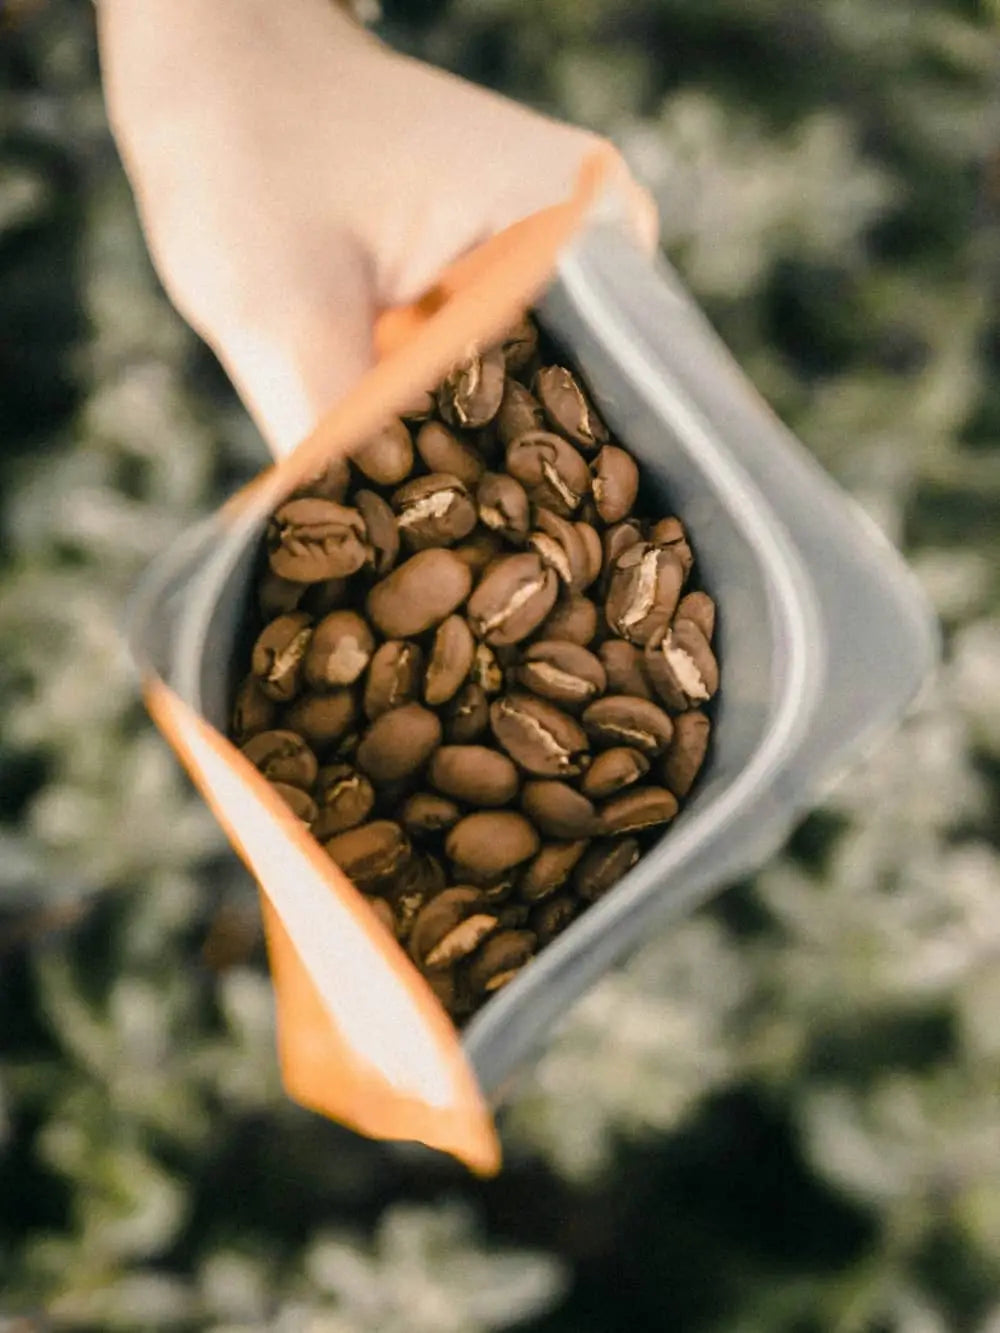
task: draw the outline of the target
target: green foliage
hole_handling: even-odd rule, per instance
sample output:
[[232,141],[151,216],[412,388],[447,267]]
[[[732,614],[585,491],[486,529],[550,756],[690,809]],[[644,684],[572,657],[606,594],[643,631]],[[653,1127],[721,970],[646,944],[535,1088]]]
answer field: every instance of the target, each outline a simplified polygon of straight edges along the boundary
[[448,1164],[366,1143],[289,1105],[277,1084],[269,992],[252,889],[141,711],[118,635],[125,599],[148,558],[258,466],[264,453],[214,364],[168,307],[151,274],[101,111],[89,5],[52,0],[9,21],[0,44],[0,537],[0,1028],[0,1287],[4,1312],[45,1308],[58,1329],[310,1333],[475,1332],[526,1322],[548,1333],[639,1327],[746,1333],[995,1330],[1000,1322],[1000,856],[995,819],[1000,778],[1000,609],[995,536],[1000,518],[1000,202],[996,194],[995,35],[986,10],[964,0],[629,0],[385,2],[383,30],[395,44],[612,136],[659,198],[667,249],[760,389],[892,539],[903,544],[947,631],[947,660],[917,714],[830,795],[765,871],[649,945],[579,1004],[503,1115],[510,1164],[500,1182],[476,1187]]

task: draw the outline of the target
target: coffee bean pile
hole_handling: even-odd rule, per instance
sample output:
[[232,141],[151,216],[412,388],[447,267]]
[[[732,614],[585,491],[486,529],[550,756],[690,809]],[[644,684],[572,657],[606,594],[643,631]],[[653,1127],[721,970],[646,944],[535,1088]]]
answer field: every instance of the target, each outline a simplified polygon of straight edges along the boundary
[[611,438],[576,374],[542,354],[535,324],[527,317],[498,345],[468,359],[346,460],[338,460],[281,504],[266,529],[249,674],[238,688],[233,714],[233,738],[361,891],[460,1023],[626,872],[677,813],[705,758],[711,721],[702,707],[717,693],[719,672],[711,646],[716,608],[708,594],[688,587],[694,557],[678,517],[643,515],[637,462]]

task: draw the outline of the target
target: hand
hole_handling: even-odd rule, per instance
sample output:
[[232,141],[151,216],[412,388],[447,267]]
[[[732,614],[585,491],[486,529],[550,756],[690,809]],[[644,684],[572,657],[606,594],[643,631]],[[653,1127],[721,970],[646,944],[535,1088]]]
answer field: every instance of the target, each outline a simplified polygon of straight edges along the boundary
[[101,51],[109,116],[133,186],[154,261],[174,304],[217,353],[276,453],[290,449],[371,363],[373,320],[380,310],[418,298],[447,263],[509,223],[567,195],[594,137],[390,51],[325,0],[100,0]]

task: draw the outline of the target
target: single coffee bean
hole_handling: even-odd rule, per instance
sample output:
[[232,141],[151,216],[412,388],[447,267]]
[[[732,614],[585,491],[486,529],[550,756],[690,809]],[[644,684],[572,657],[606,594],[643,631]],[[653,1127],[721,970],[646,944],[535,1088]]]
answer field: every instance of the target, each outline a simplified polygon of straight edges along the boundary
[[397,516],[397,524],[404,540],[411,550],[453,545],[469,534],[476,525],[477,511],[467,489],[457,477],[446,473],[435,473],[409,481],[392,495],[392,506]]
[[473,664],[476,647],[475,641],[466,621],[460,615],[451,615],[437,627],[424,682],[424,700],[431,708],[445,703],[455,695],[468,676]]
[[280,782],[271,782],[271,787],[289,807],[298,819],[308,826],[312,824],[318,812],[316,804],[310,795],[301,788]]
[[474,491],[485,470],[483,459],[477,452],[439,422],[427,421],[421,428],[416,439],[416,449],[429,472],[450,474],[458,478],[469,490]]
[[531,912],[528,921],[531,931],[535,934],[539,948],[545,947],[575,919],[579,910],[579,904],[569,894],[560,894],[539,905]]
[[676,517],[668,517],[657,522],[650,530],[650,542],[669,549],[681,565],[685,581],[693,564],[693,554],[689,545],[684,527]]
[[423,653],[419,645],[405,640],[390,639],[380,645],[371,660],[365,685],[363,704],[365,714],[371,722],[391,709],[416,700],[419,694],[423,663]]
[[422,633],[438,624],[454,611],[468,596],[472,583],[472,576],[466,565],[449,549],[432,548],[413,555],[372,588],[367,597],[368,617],[386,638],[410,638]]
[[334,610],[340,609],[346,603],[349,586],[349,579],[334,578],[324,580],[308,585],[300,585],[304,591],[299,604],[301,610],[308,613],[316,620],[320,620]]
[[599,578],[603,563],[603,548],[601,540],[596,528],[588,521],[577,521],[574,525],[579,535],[584,548],[586,559],[586,570],[581,588],[587,588]]
[[503,396],[496,420],[497,437],[505,448],[513,441],[529,431],[544,429],[545,417],[541,405],[530,391],[515,379],[508,378],[505,384]]
[[378,485],[385,486],[397,485],[409,475],[413,467],[413,447],[408,428],[400,418],[393,418],[380,430],[351,455],[351,459],[357,468],[371,481]]
[[466,972],[466,981],[473,993],[484,996],[495,993],[511,982],[533,956],[537,941],[532,932],[507,930],[495,933],[488,937],[475,956],[471,959]]
[[438,394],[438,407],[446,423],[455,427],[472,429],[482,427],[493,420],[499,409],[503,394],[505,377],[505,362],[503,352],[496,347],[460,363],[445,377]]
[[625,550],[643,541],[643,528],[640,520],[632,516],[606,529],[603,535],[603,572],[602,583],[605,591],[618,560]]
[[635,462],[626,451],[616,446],[608,444],[602,447],[591,467],[593,476],[592,491],[599,515],[606,524],[614,524],[626,518],[630,513],[637,497],[639,482],[639,473]]
[[408,833],[415,838],[429,836],[449,830],[461,817],[460,807],[453,801],[437,793],[423,791],[415,793],[406,800],[402,810],[402,822]]
[[597,634],[599,618],[598,609],[594,603],[582,593],[560,596],[555,606],[539,628],[537,636],[540,641],[563,640],[585,646],[591,643]]
[[445,737],[450,744],[469,744],[475,742],[488,731],[490,718],[488,698],[482,686],[473,681],[463,686],[447,707],[445,718]]
[[713,599],[702,591],[691,591],[679,600],[674,619],[692,621],[701,631],[706,640],[710,643],[714,634],[716,614],[716,608]]
[[234,704],[232,729],[234,738],[240,743],[244,742],[256,733],[270,729],[273,725],[277,714],[277,704],[263,692],[256,677],[251,673],[243,681],[238,690]]
[[661,768],[661,779],[679,800],[687,796],[703,764],[708,747],[711,727],[709,719],[701,710],[691,710],[679,714],[674,720],[674,733],[671,743],[664,755]]
[[626,549],[618,558],[611,576],[605,610],[608,623],[615,633],[638,644],[645,644],[660,619],[670,619],[676,607],[684,577],[681,565],[668,549],[647,543],[640,543]]
[[479,579],[486,570],[500,557],[504,550],[504,544],[498,534],[480,527],[473,531],[468,541],[452,548],[454,554],[469,569],[474,581]]
[[532,644],[525,650],[522,663],[516,670],[516,679],[527,689],[566,708],[583,707],[604,692],[607,683],[605,671],[598,657],[581,645],[559,640],[544,640]]
[[633,833],[672,821],[678,811],[678,801],[668,789],[659,787],[637,787],[606,802],[600,810],[601,829],[606,834],[616,835]]
[[534,389],[549,420],[555,429],[562,432],[586,450],[591,451],[608,439],[608,432],[578,380],[567,368],[551,365],[540,370],[535,378]]
[[437,407],[436,398],[433,392],[426,390],[417,390],[399,412],[400,418],[407,422],[424,422],[433,416]]
[[302,696],[285,711],[282,721],[286,728],[301,735],[312,747],[321,752],[346,736],[356,719],[357,711],[354,695],[349,689],[342,689],[323,694],[307,694]]
[[589,758],[589,746],[585,732],[575,720],[547,701],[525,693],[513,693],[496,700],[490,707],[490,722],[494,735],[503,748],[518,765],[533,775],[547,777],[575,776],[582,772]]
[[392,906],[386,899],[379,897],[368,897],[365,901],[381,925],[392,935],[396,936],[396,921]]
[[331,578],[347,577],[361,568],[367,557],[366,532],[363,519],[357,510],[328,500],[305,498],[288,501],[279,508],[267,525],[266,541],[271,569],[281,577],[295,582],[310,583]]
[[593,842],[578,864],[572,876],[573,887],[585,903],[593,903],[611,889],[640,859],[641,852],[639,842],[631,836],[611,839],[600,839]]
[[445,851],[457,878],[476,884],[489,884],[502,880],[515,868],[535,855],[539,847],[538,833],[524,816],[512,811],[492,810],[476,812],[465,817],[448,832],[445,843]]
[[546,509],[538,509],[537,514],[538,529],[529,535],[529,543],[539,554],[545,564],[554,569],[563,584],[572,591],[580,591],[587,585],[590,568],[590,558],[585,541],[577,525]]
[[643,653],[625,639],[611,638],[604,641],[597,650],[598,656],[605,670],[607,679],[607,693],[612,694],[624,694],[652,699],[653,695],[643,667]]
[[251,669],[259,684],[260,690],[271,699],[281,702],[288,702],[299,692],[303,674],[303,662],[313,636],[312,618],[306,613],[293,611],[279,617],[266,626],[255,642],[252,653]]
[[557,579],[551,570],[544,567],[537,553],[526,553],[503,557],[484,576],[468,601],[469,624],[476,635],[492,645],[517,643],[533,632],[549,613],[556,599]]
[[306,497],[326,499],[341,503],[345,500],[350,484],[350,468],[347,458],[338,457],[333,459],[322,469],[301,483],[288,498],[299,498]]
[[441,724],[436,714],[418,704],[408,703],[380,714],[372,723],[359,744],[356,757],[359,766],[378,784],[395,782],[416,772],[427,760],[441,742],[442,732]]
[[495,807],[506,804],[516,795],[519,783],[517,769],[506,755],[481,745],[456,746],[444,745],[435,752],[429,765],[428,776],[432,785],[440,792],[475,806]]
[[263,620],[268,623],[279,616],[295,610],[299,607],[308,586],[282,578],[267,567],[263,572],[257,591],[258,606]]
[[326,841],[323,846],[331,858],[364,892],[397,875],[410,858],[412,850],[409,840],[401,826],[392,820],[377,820],[353,828]]
[[423,906],[415,919],[409,939],[408,950],[413,961],[423,970],[430,971],[449,968],[469,956],[498,925],[497,914],[484,910],[485,904],[481,892],[473,886],[458,886],[445,890]]
[[661,626],[652,636],[646,646],[645,659],[647,671],[658,693],[669,708],[680,711],[711,699],[718,689],[719,677],[717,662],[710,646],[702,631],[691,621],[675,620],[671,627]]
[[478,483],[476,494],[479,520],[487,527],[514,545],[522,545],[528,533],[530,522],[530,504],[524,487],[513,477],[506,473],[486,472]]
[[326,617],[315,627],[304,659],[304,674],[309,685],[316,689],[326,689],[353,684],[361,675],[370,662],[375,645],[374,637],[365,620],[353,610],[336,610]]
[[355,503],[364,520],[368,537],[371,565],[378,579],[386,576],[394,566],[398,557],[400,545],[400,535],[395,515],[386,501],[374,491],[361,489],[356,492]]
[[531,318],[526,315],[505,334],[500,345],[504,356],[506,371],[509,376],[515,375],[527,369],[538,351],[539,336],[537,328]]
[[592,803],[581,793],[564,781],[528,781],[521,792],[521,808],[544,837],[559,839],[586,839],[598,831],[597,813]]
[[574,868],[589,844],[586,838],[567,841],[557,841],[544,844],[525,870],[519,884],[519,895],[526,903],[536,903],[554,894],[566,884]]
[[301,736],[285,729],[275,729],[256,734],[241,747],[243,755],[271,782],[280,782],[307,789],[311,787],[317,775],[318,763],[314,754]]
[[524,485],[531,501],[538,506],[551,509],[565,517],[571,517],[590,488],[590,474],[585,461],[574,447],[560,436],[544,431],[530,431],[514,440],[506,449],[506,464],[508,472]]
[[337,763],[322,767],[317,777],[315,792],[319,808],[313,833],[322,842],[369,820],[375,804],[375,792],[369,779],[350,764]]
[[649,759],[639,750],[624,746],[615,746],[596,755],[581,783],[581,789],[591,800],[601,800],[614,795],[645,777],[650,767]]
[[646,699],[634,696],[607,696],[589,705],[582,715],[582,722],[588,736],[599,746],[628,746],[639,750],[645,755],[655,755],[665,750],[672,736],[673,726],[670,717],[657,705]]

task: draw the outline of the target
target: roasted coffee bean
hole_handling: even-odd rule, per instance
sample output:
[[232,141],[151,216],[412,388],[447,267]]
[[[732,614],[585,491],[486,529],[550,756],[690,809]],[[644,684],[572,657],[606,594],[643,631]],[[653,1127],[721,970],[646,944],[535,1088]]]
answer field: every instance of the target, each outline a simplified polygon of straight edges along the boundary
[[581,789],[591,800],[601,800],[610,797],[644,778],[649,771],[650,761],[640,750],[624,746],[615,746],[597,755],[581,781]]
[[263,572],[257,591],[258,606],[263,620],[268,623],[279,616],[295,610],[299,607],[307,590],[307,585],[282,578],[267,567]]
[[521,808],[545,838],[576,839],[588,838],[598,831],[597,811],[588,798],[564,781],[528,781],[521,792]]
[[568,369],[557,365],[541,369],[535,379],[534,390],[542,405],[547,417],[555,429],[562,432],[586,450],[591,451],[608,439],[608,432],[578,380]]
[[314,833],[321,842],[361,824],[369,819],[375,804],[375,792],[369,779],[350,764],[337,763],[321,768],[317,777],[315,790],[318,808]]
[[572,884],[578,895],[587,903],[594,902],[610,890],[639,860],[641,853],[639,842],[631,837],[600,839],[592,843],[578,864],[572,876]]
[[531,930],[535,935],[540,949],[549,943],[573,921],[579,912],[579,905],[573,897],[567,894],[560,894],[538,905],[531,913],[527,921]]
[[432,707],[444,704],[455,695],[468,676],[473,664],[476,647],[475,641],[466,621],[461,616],[451,615],[437,627],[424,682],[423,692],[425,702]]
[[423,665],[423,653],[419,645],[408,641],[392,639],[382,643],[372,656],[365,685],[363,703],[364,713],[371,722],[384,713],[405,703],[416,701],[419,695]]
[[574,447],[560,436],[544,431],[530,431],[514,440],[506,449],[506,464],[508,472],[524,485],[532,504],[551,509],[565,517],[571,517],[590,488],[590,474],[585,461]]
[[504,672],[495,652],[486,643],[480,643],[475,647],[470,674],[470,679],[481,687],[487,695],[498,694],[504,687]]
[[408,833],[414,837],[430,836],[449,830],[461,817],[460,807],[453,801],[435,792],[417,792],[407,799],[402,810],[402,821]]
[[675,614],[675,621],[686,620],[696,624],[709,644],[714,636],[716,613],[715,603],[712,598],[701,590],[688,593],[680,599]]
[[504,389],[506,363],[501,349],[491,349],[457,365],[444,380],[438,393],[438,406],[444,421],[455,427],[473,429],[481,427],[493,420],[499,409]]
[[428,549],[412,556],[370,590],[366,603],[369,618],[386,638],[407,638],[414,637],[437,625],[455,610],[468,596],[472,583],[472,576],[466,565],[449,549]]
[[350,467],[347,458],[338,457],[330,461],[325,467],[302,482],[288,498],[298,498],[307,497],[329,499],[341,504],[345,500],[350,484]]
[[486,527],[495,532],[514,545],[522,545],[528,533],[530,524],[530,506],[527,494],[522,485],[507,473],[486,472],[477,485],[476,498],[479,519]]
[[591,467],[593,476],[592,491],[598,512],[602,520],[609,525],[620,522],[630,514],[637,496],[639,481],[638,469],[632,457],[621,448],[608,444],[602,447]]
[[312,618],[306,613],[294,611],[278,617],[266,626],[255,642],[252,653],[251,668],[262,692],[275,701],[286,702],[295,697],[301,687],[304,660],[313,635]]
[[519,783],[517,771],[512,761],[504,754],[484,746],[476,745],[457,746],[445,745],[437,749],[430,762],[428,776],[432,785],[440,792],[474,806],[494,807],[507,804],[516,795]]
[[523,873],[518,889],[520,897],[527,903],[536,903],[554,894],[566,884],[574,868],[589,845],[587,838],[546,843],[532,860]]
[[326,841],[323,846],[331,858],[363,891],[374,887],[398,874],[411,856],[412,848],[406,833],[397,822],[386,820],[377,820],[351,829]]
[[537,638],[544,641],[563,640],[585,646],[592,643],[598,631],[599,616],[597,608],[593,601],[581,593],[560,596],[553,609],[538,629]]
[[300,585],[304,590],[299,605],[299,609],[310,614],[315,620],[320,620],[334,610],[340,609],[346,601],[350,584],[348,579],[325,579],[309,585]]
[[599,812],[602,832],[609,835],[629,834],[670,822],[678,812],[678,801],[668,789],[659,787],[639,787],[615,797],[604,804]]
[[538,553],[545,564],[554,569],[563,584],[571,591],[581,591],[587,584],[590,571],[590,557],[585,540],[579,529],[582,525],[577,525],[546,509],[538,509],[537,514],[538,528],[529,535],[528,542]]
[[375,645],[374,637],[365,620],[353,610],[336,610],[323,619],[313,631],[304,660],[305,680],[315,689],[326,689],[354,684],[369,664]]
[[603,567],[602,584],[607,585],[620,557],[628,548],[644,541],[641,521],[633,516],[625,519],[606,529],[603,535]]
[[318,812],[316,804],[310,795],[301,788],[280,782],[271,782],[271,786],[300,821],[307,825],[312,825]]
[[551,570],[544,567],[538,555],[526,552],[502,558],[486,572],[470,598],[468,605],[469,623],[474,633],[491,645],[516,643],[530,635],[547,616],[555,601],[557,592],[557,579]]
[[596,581],[600,575],[603,562],[603,549],[601,539],[595,527],[588,521],[576,521],[575,526],[582,542],[586,558],[586,570],[582,587],[586,588]]
[[454,554],[466,565],[475,581],[504,553],[504,544],[498,534],[480,527],[473,531],[468,541],[452,548]]
[[385,486],[397,485],[409,475],[413,466],[413,447],[408,428],[400,418],[393,418],[380,430],[351,455],[352,463],[371,481],[378,485]]
[[355,503],[365,522],[370,551],[370,561],[376,577],[382,578],[389,573],[397,561],[400,545],[400,535],[395,515],[386,501],[374,491],[362,489],[355,494]]
[[495,933],[488,937],[475,956],[471,959],[466,972],[466,980],[474,994],[487,995],[495,993],[510,982],[530,960],[534,953],[537,942],[533,932],[507,930]]
[[607,681],[607,692],[611,694],[625,694],[652,699],[653,693],[643,667],[643,653],[625,639],[611,638],[601,643],[597,653],[606,673]]
[[668,549],[647,543],[639,543],[628,548],[619,556],[612,572],[605,609],[607,621],[615,633],[643,646],[661,619],[670,619],[676,607],[684,577],[681,565]]
[[474,491],[485,470],[485,464],[480,454],[439,422],[429,420],[421,427],[416,439],[416,449],[430,474],[445,473],[457,477],[470,491]]
[[251,673],[243,681],[237,692],[233,710],[232,732],[235,740],[240,743],[244,742],[256,733],[270,729],[273,725],[277,715],[277,704],[263,692],[256,677]]
[[506,333],[501,341],[501,350],[504,356],[506,371],[509,376],[518,374],[528,367],[537,353],[539,338],[537,327],[529,316],[525,316]]
[[471,886],[457,886],[445,890],[423,906],[413,922],[408,948],[411,958],[423,970],[431,971],[449,968],[471,955],[487,936],[498,927],[497,913],[484,910],[486,906],[481,891]]
[[357,708],[353,692],[348,689],[339,689],[329,693],[303,695],[285,711],[282,720],[286,728],[299,734],[318,751],[322,752],[348,734],[356,718]]
[[547,640],[534,643],[525,650],[522,663],[516,670],[517,680],[527,689],[566,708],[583,707],[603,693],[607,684],[605,671],[598,657],[582,646],[561,640]]
[[634,696],[606,696],[587,707],[582,716],[583,725],[588,736],[599,746],[628,746],[639,750],[645,755],[655,755],[664,751],[671,739],[673,728],[671,719],[660,707],[646,699]]
[[502,697],[492,704],[490,710],[491,728],[498,742],[517,764],[531,774],[543,777],[559,777],[574,776],[582,772],[589,758],[589,745],[585,732],[574,719],[547,701],[525,693],[514,693]]
[[685,581],[693,564],[693,554],[689,545],[684,527],[676,517],[668,517],[659,521],[651,528],[649,541],[670,550],[681,565]]
[[717,691],[719,682],[718,666],[710,645],[699,627],[694,622],[677,619],[670,627],[662,626],[653,634],[646,646],[645,659],[647,672],[660,696],[669,708],[680,711],[711,699]]
[[416,550],[453,545],[468,535],[476,525],[477,511],[466,487],[456,476],[445,473],[435,473],[409,481],[392,495],[392,506],[397,516],[397,525],[409,549]]
[[514,379],[507,379],[503,396],[496,420],[497,437],[505,448],[514,440],[527,432],[544,429],[545,415],[540,403],[526,387]]
[[445,851],[457,877],[474,884],[490,884],[502,880],[515,868],[535,855],[539,847],[539,834],[524,816],[513,811],[492,810],[477,812],[466,816],[448,832],[445,843]]
[[284,729],[274,729],[257,734],[242,746],[242,754],[271,782],[281,782],[308,790],[316,779],[318,764],[315,755],[300,735]]
[[664,755],[660,772],[663,781],[679,800],[687,796],[703,764],[709,744],[711,725],[708,717],[698,709],[680,713],[674,720],[674,733],[670,745]]
[[490,719],[489,700],[481,685],[471,682],[463,687],[447,707],[445,721],[445,737],[449,744],[467,744],[475,742],[488,731]]
[[356,509],[321,499],[304,498],[288,501],[279,508],[267,526],[266,540],[271,570],[279,576],[294,582],[311,583],[326,579],[348,577],[362,567],[367,557],[366,532],[363,519]]
[[365,901],[381,925],[392,935],[396,936],[396,921],[392,907],[386,899],[378,897],[368,897]]
[[359,743],[356,756],[358,765],[378,784],[396,782],[413,774],[428,760],[441,741],[442,735],[441,723],[436,714],[418,704],[408,703],[380,714],[373,722]]

